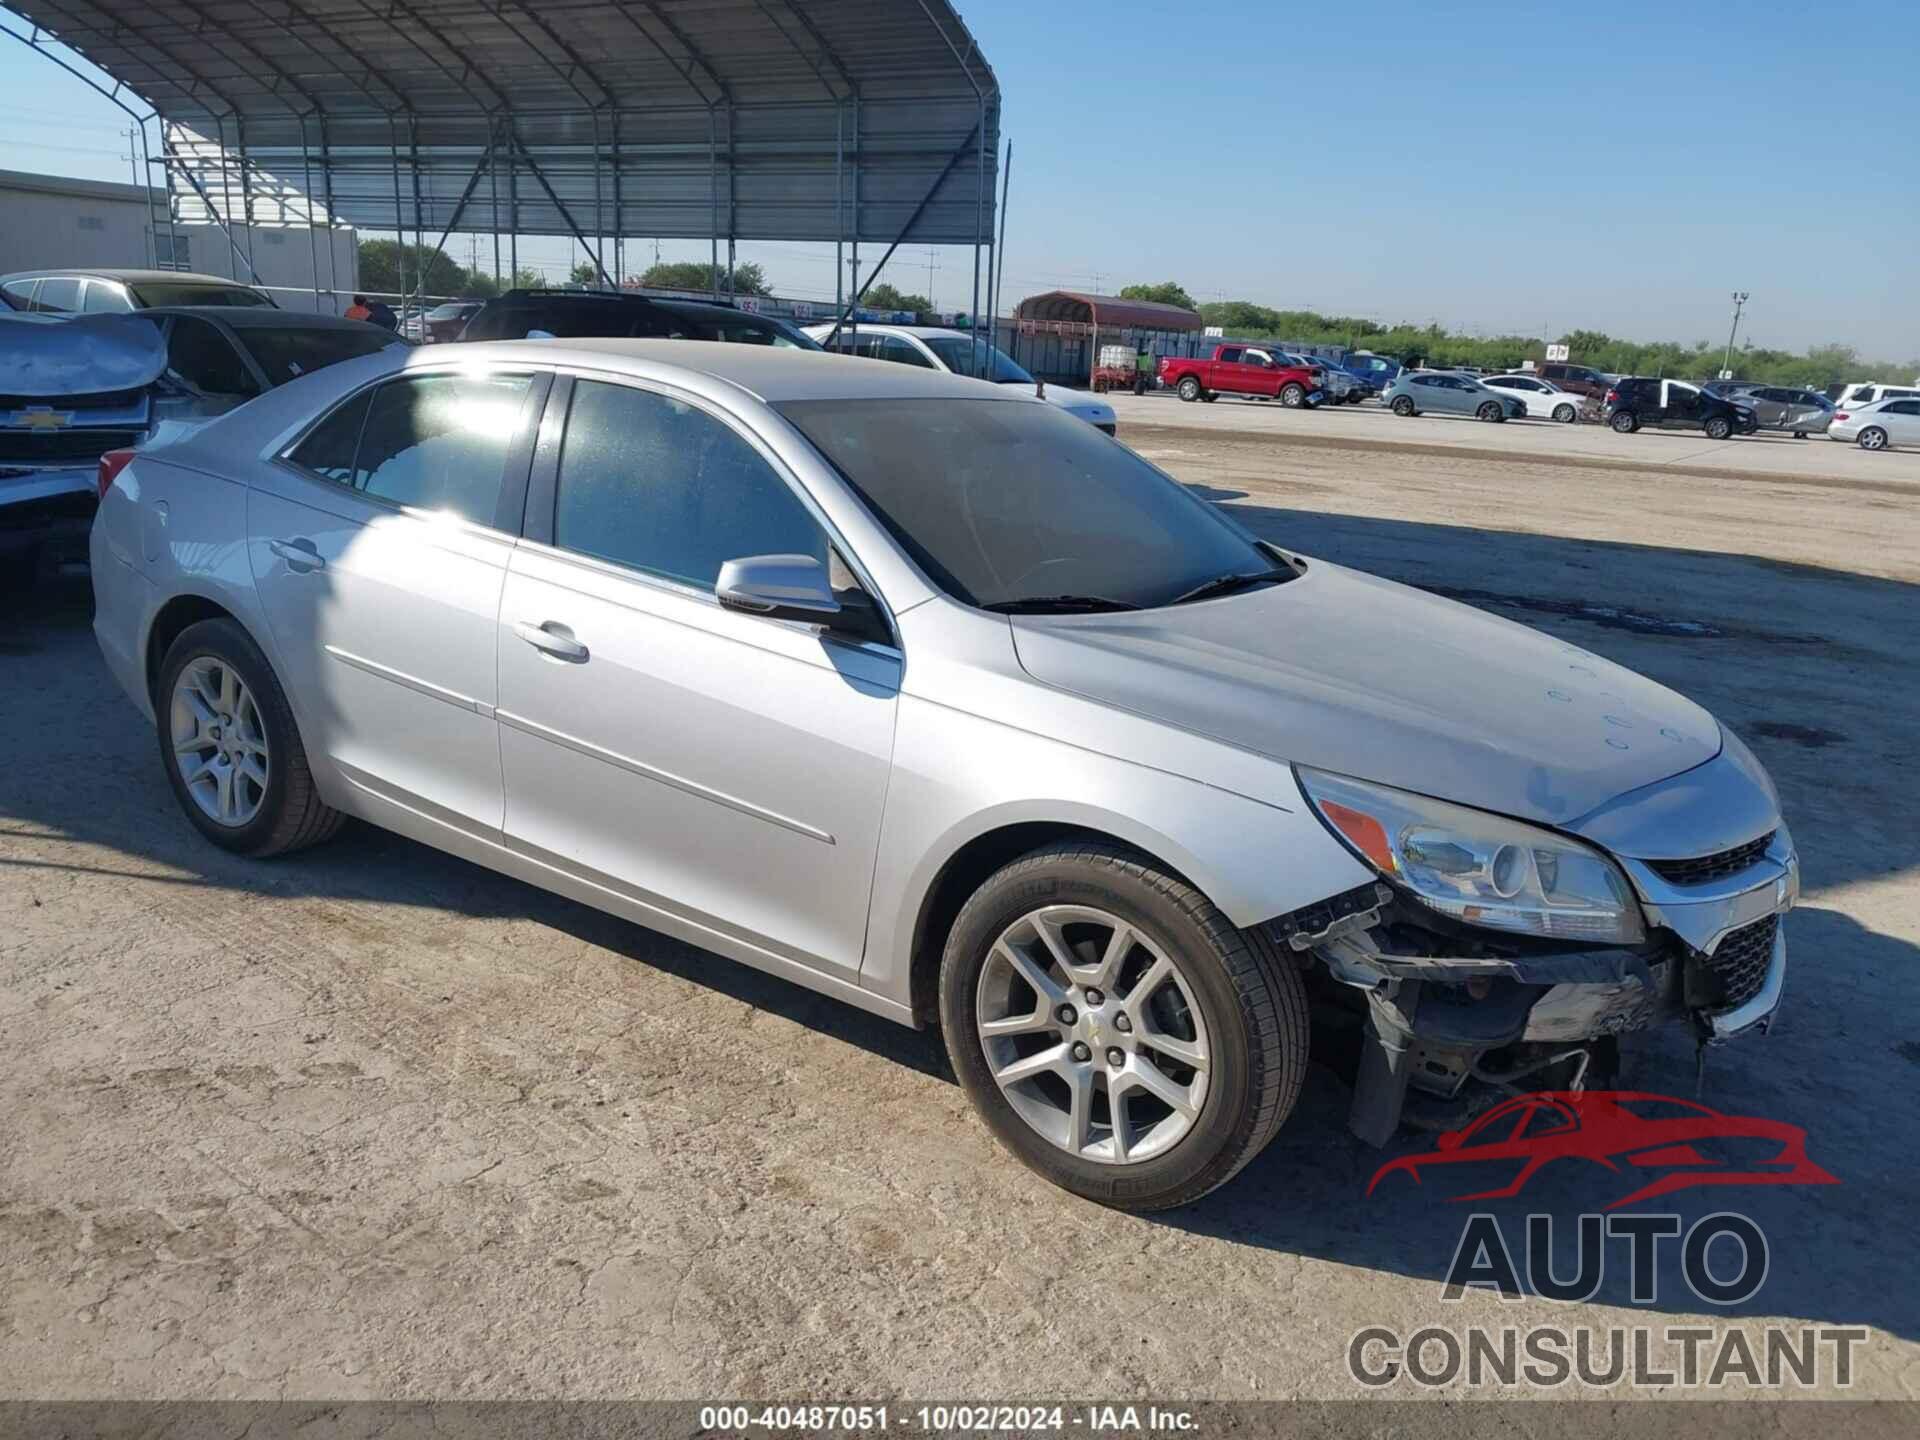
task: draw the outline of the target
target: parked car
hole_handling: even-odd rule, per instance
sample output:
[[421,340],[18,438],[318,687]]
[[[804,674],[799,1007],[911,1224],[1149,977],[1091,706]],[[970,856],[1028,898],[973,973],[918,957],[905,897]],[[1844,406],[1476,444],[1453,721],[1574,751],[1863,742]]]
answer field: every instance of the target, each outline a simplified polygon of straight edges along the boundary
[[1527,416],[1549,418],[1560,423],[1572,423],[1580,418],[1585,397],[1561,390],[1550,382],[1531,374],[1519,372],[1486,377],[1482,382],[1486,387],[1514,394],[1522,400]]
[[1326,380],[1324,367],[1287,363],[1264,347],[1239,344],[1216,345],[1206,358],[1164,357],[1157,373],[1161,385],[1175,390],[1181,400],[1211,402],[1223,393],[1278,401],[1284,406],[1295,409],[1315,402],[1325,391]]
[[1855,442],[1863,449],[1876,451],[1903,446],[1920,445],[1920,398],[1896,398],[1841,410],[1834,415],[1827,432],[1830,439]]
[[265,291],[218,276],[185,272],[126,269],[50,269],[17,272],[0,277],[0,293],[14,309],[35,313],[121,313],[160,306],[274,307],[275,303]]
[[177,435],[288,381],[338,362],[402,344],[391,334],[360,322],[262,307],[154,307],[130,314],[58,316],[42,314],[0,316],[0,563],[28,580],[78,570],[85,566],[86,533],[96,507],[101,475],[159,434]]
[[806,327],[807,335],[838,353],[961,375],[975,375],[994,384],[1021,388],[1111,436],[1117,433],[1117,415],[1109,403],[1086,391],[1050,384],[1042,387],[1035,377],[982,336],[936,327],[863,323],[838,329],[830,322]]
[[1469,376],[1456,372],[1434,371],[1403,371],[1383,395],[1382,400],[1397,416],[1405,417],[1428,413],[1447,413],[1474,416],[1483,421],[1498,422],[1527,415],[1527,403],[1519,395],[1492,388]]
[[467,321],[480,310],[483,302],[473,300],[447,302],[427,311],[423,318],[426,343],[444,343],[460,339]]
[[1029,1166],[1078,1194],[1135,1211],[1184,1205],[1226,1181],[1269,1142],[1301,1094],[1314,1023],[1369,1037],[1349,1123],[1375,1144],[1393,1134],[1408,1081],[1452,1095],[1488,1071],[1567,1087],[1604,1036],[1670,1021],[1716,1040],[1767,1024],[1780,1001],[1799,862],[1767,773],[1711,713],[1616,664],[1488,613],[1266,544],[1134,453],[1021,392],[916,367],[742,346],[590,340],[384,351],[269,394],[118,472],[92,533],[97,637],[111,675],[158,732],[158,760],[183,815],[214,846],[268,856],[333,837],[348,814],[631,920],[908,1025],[939,1024],[958,1081],[997,1137]]
[[1384,386],[1379,377],[1383,370],[1376,370],[1363,365],[1361,361],[1351,356],[1339,359],[1324,356],[1317,357],[1325,368],[1345,374],[1355,383],[1349,403],[1355,403],[1375,397]]
[[1792,387],[1765,385],[1757,382],[1715,381],[1703,387],[1706,394],[1753,409],[1760,429],[1788,432],[1799,438],[1826,431],[1835,412],[1834,404],[1819,392]]
[[657,301],[661,308],[680,318],[683,323],[681,333],[688,337],[720,342],[752,344],[815,351],[824,349],[819,342],[798,327],[779,317],[759,315],[728,306],[676,300]]
[[1854,410],[1889,399],[1903,399],[1920,398],[1920,383],[1913,386],[1891,385],[1879,382],[1861,382],[1842,386],[1838,395],[1833,396],[1836,408]]
[[1365,386],[1335,363],[1320,357],[1295,352],[1267,351],[1271,358],[1282,364],[1295,366],[1311,371],[1318,370],[1322,377],[1321,388],[1324,400],[1335,404],[1356,403],[1364,397]]
[[1606,392],[1617,378],[1592,367],[1564,362],[1547,362],[1540,365],[1535,374],[1562,390],[1588,398],[1598,406],[1604,402]]
[[1366,381],[1372,388],[1375,394],[1383,394],[1404,369],[1401,363],[1391,357],[1379,355],[1368,351],[1356,351],[1348,353],[1343,362],[1344,368]]
[[669,337],[684,326],[684,320],[650,298],[616,292],[525,288],[511,290],[485,302],[467,321],[461,337],[467,341],[531,338],[598,338]]
[[1602,417],[1618,433],[1631,433],[1644,427],[1667,429],[1700,429],[1711,439],[1724,440],[1735,434],[1752,434],[1759,426],[1754,410],[1744,403],[1719,399],[1684,381],[1646,377],[1622,377],[1606,394]]

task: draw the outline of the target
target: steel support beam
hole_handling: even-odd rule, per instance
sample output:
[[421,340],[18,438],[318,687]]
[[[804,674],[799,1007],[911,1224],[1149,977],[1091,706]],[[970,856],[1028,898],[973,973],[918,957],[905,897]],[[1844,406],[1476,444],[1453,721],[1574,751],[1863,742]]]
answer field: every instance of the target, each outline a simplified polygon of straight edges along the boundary
[[589,242],[575,219],[547,179],[536,160],[516,133],[509,133],[517,152],[573,234],[592,259],[602,284],[612,288],[598,250]]

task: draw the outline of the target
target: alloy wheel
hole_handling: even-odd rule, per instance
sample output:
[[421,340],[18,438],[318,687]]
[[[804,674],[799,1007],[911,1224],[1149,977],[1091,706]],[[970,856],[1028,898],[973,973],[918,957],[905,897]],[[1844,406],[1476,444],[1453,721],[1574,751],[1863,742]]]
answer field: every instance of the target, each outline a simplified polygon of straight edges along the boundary
[[252,822],[264,804],[271,772],[269,747],[260,711],[251,692],[233,667],[215,656],[199,656],[186,665],[176,681],[171,698],[169,728],[173,760],[187,792],[206,816],[222,826],[237,828]]
[[1046,906],[1028,913],[1001,932],[979,974],[975,1008],[978,1037],[995,1084],[1022,1120],[1053,1145],[1081,1159],[1108,1164],[1135,1164],[1163,1154],[1191,1131],[1205,1103],[1213,1062],[1209,1038],[1193,989],[1177,961],[1135,926],[1106,911],[1082,906]]

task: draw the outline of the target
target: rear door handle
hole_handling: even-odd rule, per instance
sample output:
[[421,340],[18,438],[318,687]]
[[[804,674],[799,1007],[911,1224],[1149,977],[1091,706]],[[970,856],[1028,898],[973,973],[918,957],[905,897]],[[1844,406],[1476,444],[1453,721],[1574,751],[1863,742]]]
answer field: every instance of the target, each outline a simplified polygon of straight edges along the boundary
[[316,543],[305,537],[297,537],[291,540],[273,540],[268,543],[272,553],[286,561],[291,569],[302,572],[309,572],[325,568],[325,558],[318,554]]
[[583,663],[589,659],[589,648],[565,632],[565,627],[551,621],[537,624],[529,621],[518,621],[513,627],[517,636],[527,643],[547,654],[575,663]]

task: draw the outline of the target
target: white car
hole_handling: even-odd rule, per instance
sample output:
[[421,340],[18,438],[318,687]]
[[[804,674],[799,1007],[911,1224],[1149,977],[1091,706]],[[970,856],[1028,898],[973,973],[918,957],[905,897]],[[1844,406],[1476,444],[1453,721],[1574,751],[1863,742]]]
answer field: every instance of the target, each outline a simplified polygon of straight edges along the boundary
[[1028,386],[1048,402],[1112,436],[1118,423],[1112,407],[1092,394],[1048,383],[1042,390],[1036,378],[983,337],[948,328],[865,323],[843,326],[830,343],[835,326],[829,322],[805,327],[807,334],[836,352],[896,362],[961,375],[975,375],[998,384]]
[[1838,410],[1856,410],[1888,400],[1920,398],[1920,381],[1912,387],[1875,382],[1861,382],[1839,387],[1841,394],[1832,396]]
[[1830,439],[1855,443],[1865,450],[1882,450],[1895,447],[1920,445],[1920,398],[1900,397],[1863,405],[1843,405],[1836,413],[1826,433]]
[[1561,390],[1550,382],[1533,375],[1515,373],[1482,378],[1481,384],[1510,393],[1524,401],[1528,418],[1549,418],[1561,423],[1573,423],[1579,418],[1582,396]]

